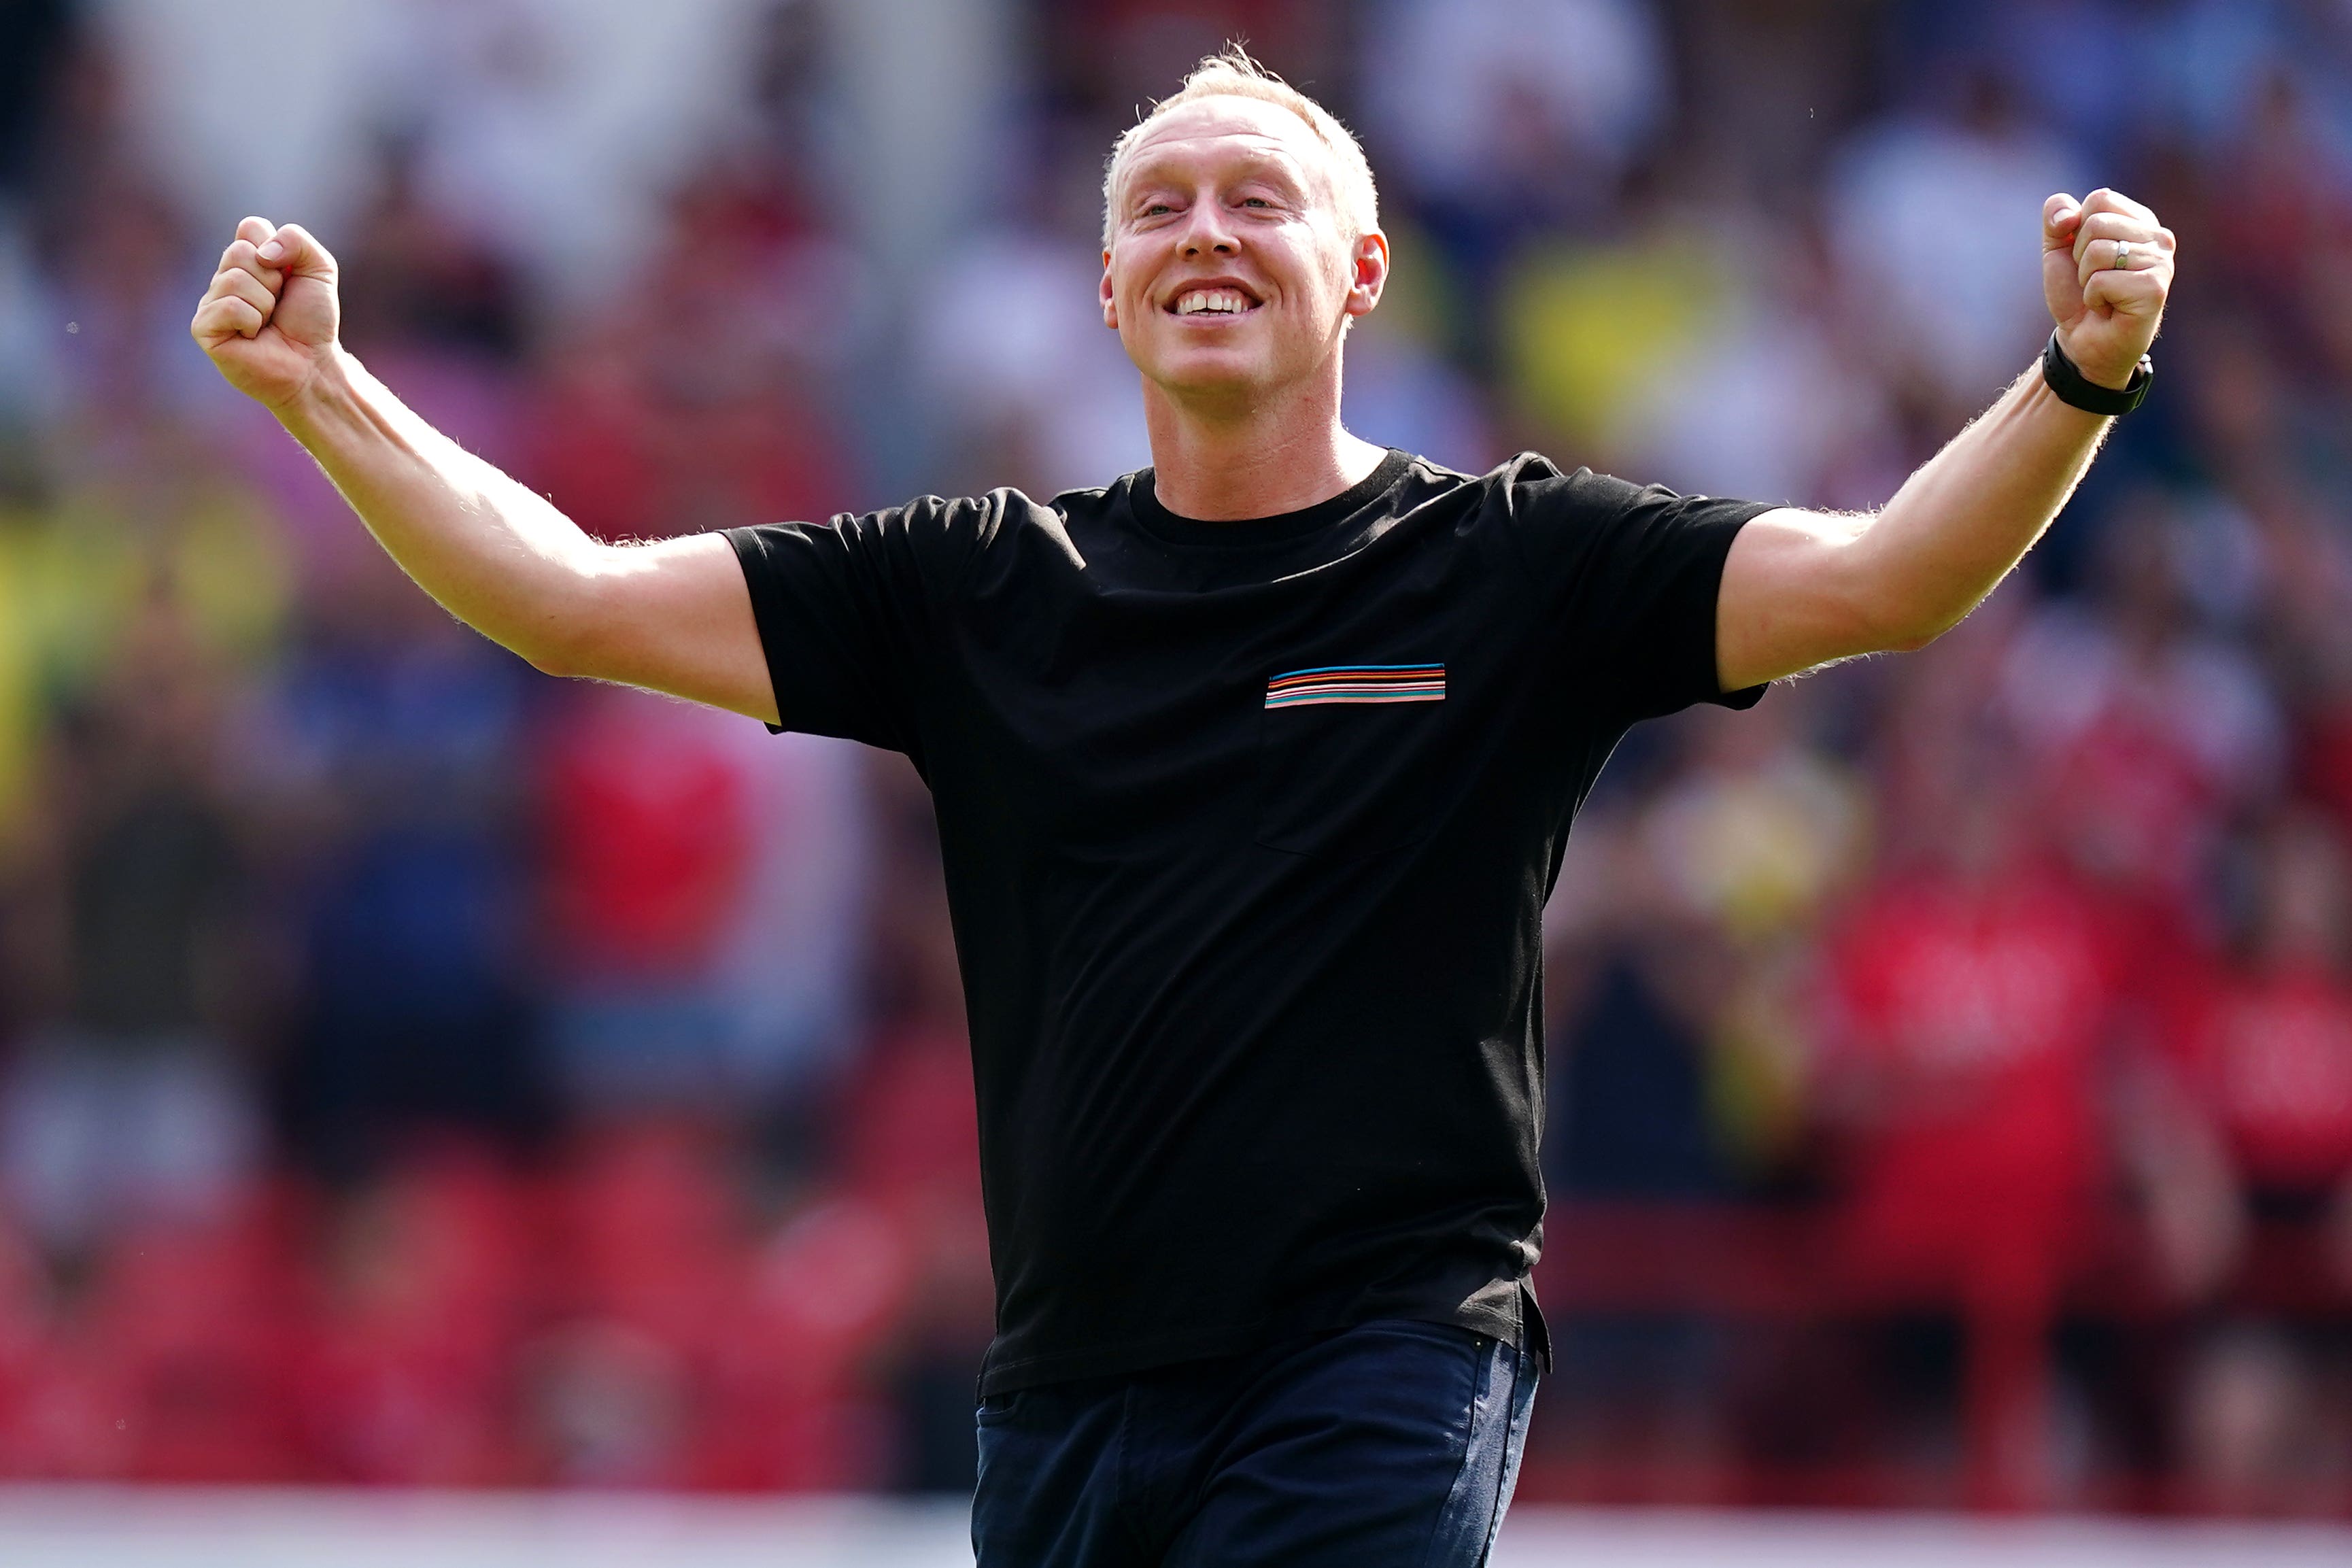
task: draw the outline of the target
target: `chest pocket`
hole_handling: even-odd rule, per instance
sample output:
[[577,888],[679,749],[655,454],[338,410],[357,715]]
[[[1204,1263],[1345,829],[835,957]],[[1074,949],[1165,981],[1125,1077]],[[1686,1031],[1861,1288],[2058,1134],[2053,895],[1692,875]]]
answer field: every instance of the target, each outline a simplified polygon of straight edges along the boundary
[[1443,663],[1318,667],[1276,674],[1267,685],[1260,724],[1256,842],[1287,853],[1345,860],[1415,843],[1434,828],[1433,807],[1441,757],[1445,676]]

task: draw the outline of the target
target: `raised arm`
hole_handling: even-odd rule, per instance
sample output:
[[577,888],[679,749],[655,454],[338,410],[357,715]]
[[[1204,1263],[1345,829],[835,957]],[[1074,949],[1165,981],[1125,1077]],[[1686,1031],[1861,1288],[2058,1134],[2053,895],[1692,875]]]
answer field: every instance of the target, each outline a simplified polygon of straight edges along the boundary
[[[2113,420],[2070,405],[2053,394],[2038,364],[1913,476],[1878,514],[1856,519],[1781,509],[1757,518],[1738,534],[1725,567],[1717,609],[1717,674],[1725,690],[1735,690],[1858,654],[1919,647],[1957,624],[1996,586],[2047,527],[2086,469]],[[2107,388],[2124,388],[2157,332],[2173,274],[2174,237],[2146,206],[2104,188],[2079,204],[2068,195],[2052,195],[2043,210],[2043,281],[2061,347],[2084,376]]]
[[719,535],[705,534],[621,548],[590,538],[542,498],[449,440],[408,409],[340,345],[336,266],[331,255],[300,227],[244,219],[191,323],[192,334],[232,384],[266,405],[314,458],[387,552],[425,591],[457,617],[547,672],[635,684],[773,721],[777,711],[746,586],[730,546]]

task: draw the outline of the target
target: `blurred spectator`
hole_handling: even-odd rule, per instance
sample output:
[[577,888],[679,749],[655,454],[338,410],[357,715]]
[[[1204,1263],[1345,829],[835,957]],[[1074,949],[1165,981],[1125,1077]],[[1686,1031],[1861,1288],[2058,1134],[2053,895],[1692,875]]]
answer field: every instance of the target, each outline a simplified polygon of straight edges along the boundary
[[428,1149],[347,1197],[333,1209],[320,1249],[319,1306],[298,1389],[305,1449],[320,1478],[349,1482],[450,1486],[513,1484],[523,1479],[517,1440],[512,1346],[527,1324],[534,1281],[546,1261],[531,1245],[530,1209],[520,1184],[495,1161],[460,1143]]
[[2181,1501],[2191,1507],[2239,1514],[2333,1511],[2352,1469],[2352,1434],[2343,1417],[2343,1379],[2322,1370],[2316,1378],[2309,1352],[2276,1328],[2240,1324],[2220,1331],[2199,1348],[2190,1363],[2179,1416],[2181,1459],[2187,1483]]
[[740,69],[757,57],[745,47],[752,6],[700,6],[662,15],[622,5],[560,5],[541,0],[428,0],[424,4],[380,7],[373,17],[372,110],[414,142],[417,176],[432,205],[495,251],[525,260],[547,288],[582,303],[612,288],[653,256],[657,195],[719,130],[749,84]]
[[1638,0],[1397,0],[1369,28],[1362,70],[1366,126],[1372,147],[1474,289],[1481,292],[1517,241],[1546,231],[1605,224],[1617,179],[1663,125],[1670,107],[1671,76],[1661,29],[1651,5]]
[[246,884],[243,857],[214,751],[218,693],[199,651],[168,603],[150,602],[82,724],[63,737],[47,785],[38,881],[47,1019],[12,1068],[0,1116],[0,1163],[16,1208],[47,1248],[81,1258],[120,1226],[160,1219],[217,1220],[228,1214],[261,1152],[252,1095],[230,1033],[238,988]]
[[783,519],[822,519],[844,508],[855,471],[837,434],[835,379],[844,376],[871,324],[868,284],[842,240],[808,222],[810,196],[780,167],[746,156],[719,160],[675,194],[666,243],[695,254],[695,266],[681,269],[667,256],[651,259],[641,292],[586,330],[562,333],[538,404],[525,419],[520,467],[584,528],[607,539],[654,538]]
[[634,1107],[648,1096],[692,1101],[727,1093],[724,1027],[705,980],[719,928],[741,893],[755,808],[741,772],[718,742],[721,717],[620,689],[590,687],[565,693],[562,714],[544,731],[551,746],[541,764],[547,844],[546,954],[559,979],[553,1044],[567,1085],[584,1104]]
[[332,616],[316,618],[288,658],[256,726],[255,783],[276,800],[278,848],[300,932],[300,992],[286,1090],[298,1143],[320,1169],[346,1177],[368,1171],[409,1129],[458,1124],[509,1136],[525,1136],[544,1116],[530,1005],[520,984],[523,890],[512,819],[523,718],[523,667],[455,626],[395,576],[352,584]]
[[[2352,893],[2342,841],[2326,823],[2307,816],[2281,819],[2250,846],[2250,885],[2234,942],[2217,962],[2175,975],[2162,1012],[2161,1066],[2127,1108],[2138,1116],[2134,1148],[2161,1260],[2177,1292],[2193,1300],[2210,1300],[2245,1269],[2256,1224],[2301,1221],[2309,1247],[2300,1272],[2321,1282],[2352,1282]],[[2238,1510],[2303,1507],[2337,1494],[2352,1475],[2352,1435],[2336,1401],[2315,1396],[2336,1375],[2326,1337],[2286,1324],[2238,1320],[2214,1325],[2191,1352],[2179,1394],[2179,1457],[2193,1505]]]
[[2037,858],[2018,797],[1983,773],[1947,775],[1938,843],[1883,871],[1823,952],[1827,1021],[1819,1093],[1823,1112],[1840,1125],[1844,1262],[1862,1289],[1897,1302],[1958,1305],[1968,1326],[1971,1473],[1979,1501],[2032,1500],[2050,1483],[2048,1331],[2090,1226],[2106,1163],[2097,1083],[2116,1007],[2116,959],[2095,909]]
[[[1884,386],[1863,367],[1874,355],[1861,323],[1831,320],[1822,304],[1832,297],[1816,236],[1807,231],[1787,236],[1755,217],[1739,226],[1745,262],[1693,341],[1675,338],[1659,372],[1633,371],[1622,384],[1632,389],[1626,447],[1640,471],[1683,490],[1836,509],[1865,508],[1883,502],[1906,474],[1904,437]],[[1695,384],[1710,389],[1704,398],[1685,395]]]
[[1045,0],[1035,7],[1034,41],[1063,92],[1078,100],[1076,106],[1108,118],[1108,129],[1096,123],[1097,155],[1128,122],[1137,106],[1166,93],[1193,65],[1231,39],[1245,39],[1255,53],[1310,92],[1326,93],[1344,73],[1338,51],[1349,23],[1344,10],[1323,0]]
[[2231,962],[2184,980],[2167,1011],[2169,1045],[2184,1102],[2210,1119],[2226,1151],[2226,1163],[2255,1204],[2321,1204],[2336,1213],[2341,1255],[2334,1263],[2352,1280],[2352,894],[2341,839],[2318,820],[2301,816],[2278,825],[2257,845],[2245,934]]
[[1342,415],[1348,428],[1363,438],[1413,452],[1464,471],[1482,472],[1501,457],[1488,422],[1481,390],[1435,352],[1433,331],[1409,315],[1406,299],[1384,300],[1383,309],[1351,327],[1345,343],[1346,367]]
[[563,1318],[536,1339],[528,1351],[527,1425],[544,1479],[570,1484],[683,1485],[690,1479],[698,1409],[723,1312],[741,1295],[743,1258],[730,1243],[737,1220],[711,1151],[685,1123],[648,1124],[604,1131],[580,1149],[561,1194],[561,1217],[571,1265]]
[[1642,435],[1645,414],[1672,395],[1681,377],[1727,331],[1735,304],[1735,283],[1719,249],[1693,226],[1666,218],[1608,243],[1536,242],[1524,248],[1513,262],[1496,301],[1496,326],[1516,410],[1543,446],[1606,469],[1631,456]]
[[544,961],[556,983],[553,1046],[563,1079],[581,1108],[640,1110],[651,1103],[745,1106],[783,1090],[807,1089],[839,1055],[856,966],[856,924],[862,836],[848,761],[836,744],[803,737],[770,738],[735,718],[614,688],[569,691],[542,729],[539,813],[545,836]]
[[1702,112],[1680,114],[1672,129],[1680,175],[1696,199],[1760,206],[1780,216],[1801,212],[1812,205],[1824,152],[1882,92],[1874,72],[1891,8],[1873,0],[1770,0],[1760,3],[1671,6],[1678,95],[1685,104],[1705,106]]
[[[979,237],[938,279],[919,326],[918,351],[924,380],[944,406],[954,466],[972,476],[973,489],[1009,484],[1043,499],[1070,489],[1094,487],[1150,464],[1139,381],[1115,332],[1105,326],[1097,295],[1101,272],[1095,204],[1087,203],[1083,229],[1073,220],[1057,228],[1004,231]],[[987,309],[973,310],[975,294],[985,294]]]
[[374,204],[360,216],[340,255],[342,340],[363,356],[381,349],[458,352],[511,360],[521,350],[525,327],[520,278],[481,235],[428,202],[420,189],[415,148],[395,143],[386,149]]
[[[1895,372],[1938,405],[1934,425],[1940,430],[1972,414],[2026,366],[2048,326],[2040,271],[2025,263],[2037,251],[2042,204],[2053,192],[2084,190],[2074,153],[2031,125],[2011,81],[1996,67],[1971,61],[1951,74],[1938,113],[1906,113],[1861,133],[1835,162],[1826,194],[1835,257],[1869,338]],[[1931,243],[1935,258],[1922,266],[1919,246]]]
[[1728,963],[1721,993],[1706,1021],[1705,1093],[1713,1142],[1738,1176],[1752,1182],[1785,1174],[1804,1141],[1814,1040],[1803,1016],[1803,975],[1823,919],[1864,871],[1870,841],[1869,805],[1858,778],[1807,733],[1820,710],[1815,690],[1799,688],[1775,693],[1768,710],[1703,714],[1690,767],[1660,792],[1642,820],[1641,837],[1674,902],[1721,935]]
[[2046,824],[2071,859],[2140,928],[2145,960],[2153,963],[2200,936],[2200,897],[2223,826],[2274,784],[2282,761],[2281,718],[2257,668],[2242,653],[2198,627],[2191,584],[2210,595],[2228,592],[2226,561],[2197,570],[2187,516],[2161,494],[2129,496],[2102,539],[2101,616],[2067,604],[2049,606],[2029,619],[2010,653],[2002,688],[2006,713],[2023,741]]
[[57,64],[68,35],[71,8],[67,0],[31,0],[10,7],[0,22],[0,193],[20,193],[29,178],[42,96],[52,85]]

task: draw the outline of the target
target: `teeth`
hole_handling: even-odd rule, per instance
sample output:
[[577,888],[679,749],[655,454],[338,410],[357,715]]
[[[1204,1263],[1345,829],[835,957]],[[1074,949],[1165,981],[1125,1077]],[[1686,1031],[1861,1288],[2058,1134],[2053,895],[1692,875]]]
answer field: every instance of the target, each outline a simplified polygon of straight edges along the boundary
[[1211,290],[1195,290],[1180,297],[1178,310],[1182,315],[1207,313],[1239,313],[1246,310],[1249,302],[1237,289],[1222,289]]

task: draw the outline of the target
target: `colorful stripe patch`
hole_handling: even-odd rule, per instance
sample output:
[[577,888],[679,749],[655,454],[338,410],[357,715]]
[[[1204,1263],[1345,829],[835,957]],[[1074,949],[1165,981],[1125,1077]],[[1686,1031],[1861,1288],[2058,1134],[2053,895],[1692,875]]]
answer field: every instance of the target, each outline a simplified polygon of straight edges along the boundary
[[1327,703],[1391,703],[1443,700],[1444,694],[1444,666],[1441,663],[1425,664],[1323,667],[1284,673],[1269,680],[1265,703],[1266,709]]

